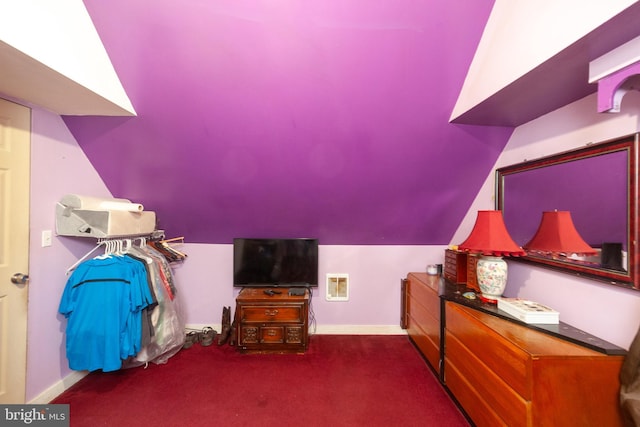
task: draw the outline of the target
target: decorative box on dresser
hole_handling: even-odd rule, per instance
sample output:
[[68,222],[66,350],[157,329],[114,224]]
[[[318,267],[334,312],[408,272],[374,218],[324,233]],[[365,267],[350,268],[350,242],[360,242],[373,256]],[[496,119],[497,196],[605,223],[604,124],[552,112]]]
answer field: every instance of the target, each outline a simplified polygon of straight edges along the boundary
[[468,260],[468,253],[449,249],[445,249],[445,254],[444,277],[448,280],[454,283],[463,284],[467,282]]
[[278,288],[273,290],[280,293],[266,294],[264,288],[243,288],[236,299],[235,321],[238,351],[245,353],[304,353],[308,346],[308,327],[309,291],[307,290],[303,296],[289,295],[288,288]]
[[[626,351],[621,348],[562,322],[556,325],[526,324],[500,310],[494,305],[462,297],[471,288],[441,278],[420,273],[409,273],[403,284],[408,335],[431,366],[439,372],[441,382],[477,427],[490,426],[623,426],[618,402],[619,390],[619,375]],[[440,339],[433,333],[436,316],[431,314],[436,306],[441,310],[438,322]],[[434,360],[435,344],[439,343],[439,358]],[[435,292],[442,304],[435,304],[432,298]]]

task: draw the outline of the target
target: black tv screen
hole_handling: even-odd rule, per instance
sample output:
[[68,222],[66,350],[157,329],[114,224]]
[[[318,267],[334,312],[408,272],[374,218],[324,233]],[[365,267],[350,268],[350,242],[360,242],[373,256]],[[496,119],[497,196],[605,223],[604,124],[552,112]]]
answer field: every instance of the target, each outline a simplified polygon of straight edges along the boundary
[[289,239],[281,239],[235,238],[233,242],[234,255],[233,253],[234,273],[233,283],[235,287],[318,287],[318,240],[305,238]]

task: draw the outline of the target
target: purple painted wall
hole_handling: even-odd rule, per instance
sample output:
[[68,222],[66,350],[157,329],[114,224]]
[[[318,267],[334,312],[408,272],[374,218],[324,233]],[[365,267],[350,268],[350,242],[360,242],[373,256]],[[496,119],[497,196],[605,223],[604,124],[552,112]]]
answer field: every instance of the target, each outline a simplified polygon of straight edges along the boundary
[[321,244],[447,244],[510,135],[512,129],[448,124],[450,115],[494,1],[400,2],[389,0],[332,0],[320,2],[196,1],[185,3],[165,1],[84,1],[138,115],[134,118],[65,117],[65,122],[113,194],[140,202],[155,209],[161,226],[173,235],[184,235],[188,242],[230,243],[233,237],[319,237]]

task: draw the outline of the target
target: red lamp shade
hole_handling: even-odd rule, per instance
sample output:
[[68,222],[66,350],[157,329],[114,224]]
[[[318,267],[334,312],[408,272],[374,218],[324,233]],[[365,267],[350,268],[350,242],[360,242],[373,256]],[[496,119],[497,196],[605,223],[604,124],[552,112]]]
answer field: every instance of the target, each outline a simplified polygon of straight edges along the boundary
[[509,234],[504,223],[502,212],[497,210],[491,211],[478,211],[478,215],[473,230],[466,240],[458,246],[459,250],[491,256],[521,256],[526,255],[525,251],[515,243]]
[[534,237],[523,247],[528,251],[549,254],[566,254],[593,255],[597,253],[592,247],[585,242],[579,234],[574,225],[569,211],[548,211],[543,213],[542,219],[539,227]]

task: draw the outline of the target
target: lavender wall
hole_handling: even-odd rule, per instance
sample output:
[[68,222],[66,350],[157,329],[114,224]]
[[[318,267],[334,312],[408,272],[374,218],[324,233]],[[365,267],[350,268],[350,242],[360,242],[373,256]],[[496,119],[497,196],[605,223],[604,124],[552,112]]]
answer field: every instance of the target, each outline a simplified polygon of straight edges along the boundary
[[[316,321],[317,332],[345,332],[358,333],[358,331],[396,333],[401,333],[399,326],[400,312],[400,280],[410,271],[425,271],[426,264],[443,263],[445,246],[370,246],[338,246],[320,246],[319,261],[319,286],[314,292],[312,303]],[[176,268],[175,273],[183,291],[181,304],[189,324],[196,325],[219,324],[223,306],[233,306],[238,290],[233,288],[232,245],[187,244],[180,248],[188,254],[189,258],[183,265]],[[348,273],[350,281],[350,298],[348,302],[326,302],[326,277],[327,273]]]
[[61,391],[59,382],[70,374],[67,364],[63,333],[66,324],[64,318],[57,313],[59,301],[67,278],[65,270],[95,246],[95,240],[54,236],[51,247],[41,248],[41,231],[46,230],[55,230],[55,204],[64,194],[71,193],[93,195],[99,197],[110,197],[109,193],[101,179],[71,135],[60,117],[39,108],[32,108],[30,221],[30,277],[28,311],[27,402],[51,387],[55,387],[47,397],[51,398]]
[[318,237],[321,244],[446,244],[512,129],[452,125],[447,122],[494,0],[398,2],[394,0],[329,0],[320,2],[202,1],[113,0],[108,2],[89,0],[85,3],[126,90],[139,116],[135,118],[65,117],[65,121],[114,196],[137,200],[157,211],[161,227],[197,243],[230,243],[233,237]]

